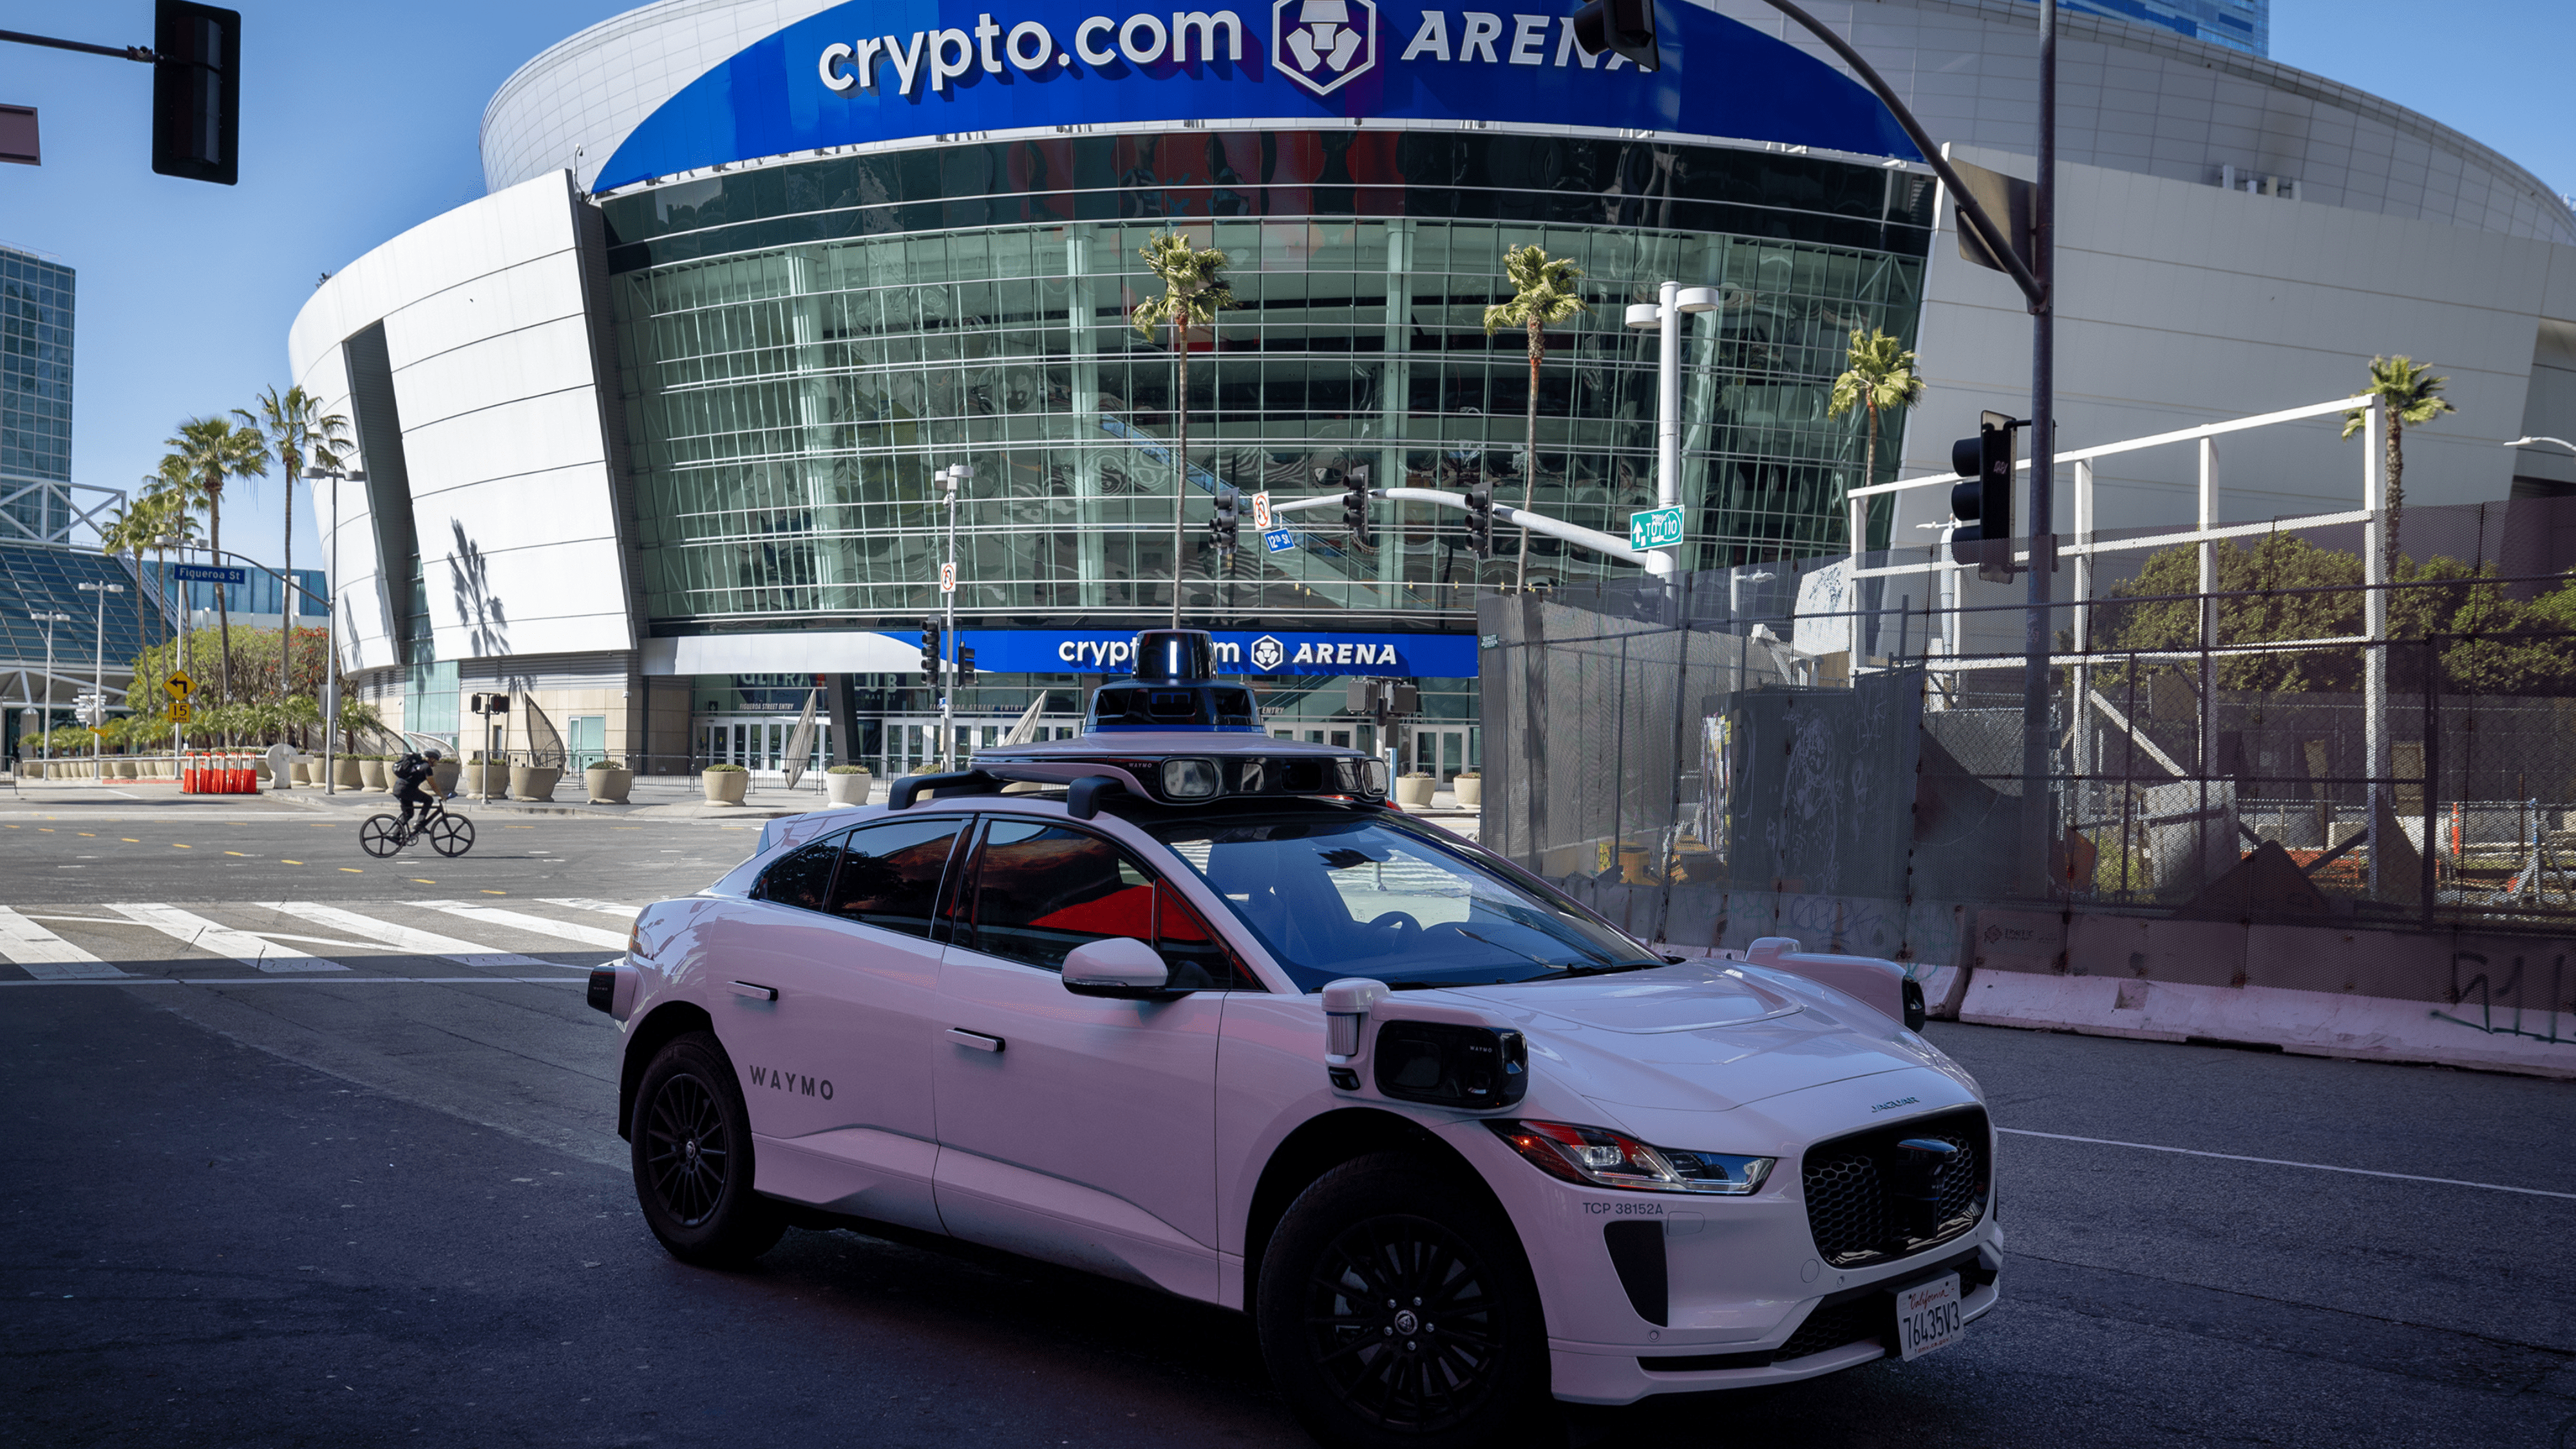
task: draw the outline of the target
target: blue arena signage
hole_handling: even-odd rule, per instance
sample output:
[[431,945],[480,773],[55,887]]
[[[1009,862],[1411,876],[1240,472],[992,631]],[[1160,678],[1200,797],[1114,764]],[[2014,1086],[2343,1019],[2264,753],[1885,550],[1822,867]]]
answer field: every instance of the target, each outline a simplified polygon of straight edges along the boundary
[[[1211,635],[1218,673],[1232,675],[1355,675],[1388,677],[1469,678],[1477,676],[1477,637],[1471,634],[1362,633],[1279,630],[1266,632],[1218,631]],[[1134,629],[1121,631],[960,630],[958,644],[975,650],[978,672],[1056,674],[1124,674],[1130,668]],[[918,636],[890,633],[885,636],[912,646]]]
[[692,81],[634,129],[594,180],[600,192],[725,163],[829,148],[1065,127],[1218,120],[1294,125],[1322,120],[1469,121],[1588,127],[1779,143],[1917,160],[1919,154],[1871,93],[1823,61],[1779,39],[1683,0],[1657,4],[1664,68],[1645,74],[1616,56],[1587,56],[1573,42],[1570,14],[1424,8],[1359,0],[1283,0],[1228,9],[1093,13],[1093,4],[1028,0],[997,11],[945,0],[852,0],[771,34]]

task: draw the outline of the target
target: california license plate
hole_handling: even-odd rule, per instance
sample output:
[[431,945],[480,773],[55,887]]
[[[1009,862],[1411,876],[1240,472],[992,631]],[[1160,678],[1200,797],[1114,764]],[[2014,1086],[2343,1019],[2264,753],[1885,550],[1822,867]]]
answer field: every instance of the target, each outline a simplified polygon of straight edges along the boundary
[[1902,1360],[1909,1361],[1958,1341],[1964,1334],[1959,1276],[1955,1273],[1897,1291],[1896,1300],[1897,1327]]

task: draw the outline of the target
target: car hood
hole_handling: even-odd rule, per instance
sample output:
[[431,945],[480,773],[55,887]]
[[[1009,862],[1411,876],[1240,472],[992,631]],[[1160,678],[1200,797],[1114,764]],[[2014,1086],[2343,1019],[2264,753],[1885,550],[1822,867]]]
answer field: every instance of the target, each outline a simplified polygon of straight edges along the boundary
[[1794,976],[1749,967],[1693,964],[1594,978],[1452,989],[1441,993],[1505,1019],[1526,1034],[1533,1068],[1602,1103],[1681,1110],[1726,1110],[1779,1094],[1891,1071],[1931,1066],[1974,1085],[1931,1044],[1850,998]]

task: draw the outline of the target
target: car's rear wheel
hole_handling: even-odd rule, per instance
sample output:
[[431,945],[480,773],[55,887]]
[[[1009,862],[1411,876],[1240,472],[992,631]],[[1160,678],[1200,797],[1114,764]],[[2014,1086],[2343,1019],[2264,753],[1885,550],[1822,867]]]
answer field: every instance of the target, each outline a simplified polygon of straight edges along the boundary
[[1328,1443],[1380,1449],[1445,1449],[1532,1442],[1556,1427],[1540,1303],[1521,1248],[1504,1215],[1468,1183],[1401,1153],[1359,1158],[1320,1177],[1290,1205],[1262,1257],[1256,1314],[1260,1343],[1274,1381],[1307,1428]]
[[639,1085],[631,1134],[633,1172],[640,1205],[650,1230],[672,1255],[703,1266],[737,1266],[753,1260],[776,1244],[786,1227],[782,1210],[753,1190],[754,1161],[747,1112],[729,1060],[711,1033],[693,1032],[675,1038],[658,1050]]

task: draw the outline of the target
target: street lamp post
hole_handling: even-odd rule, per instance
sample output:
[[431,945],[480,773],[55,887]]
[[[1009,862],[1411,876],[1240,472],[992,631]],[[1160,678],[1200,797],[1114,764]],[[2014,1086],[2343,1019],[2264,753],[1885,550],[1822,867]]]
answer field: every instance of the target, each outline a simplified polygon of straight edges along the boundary
[[2505,443],[2506,447],[2521,447],[2542,444],[2550,444],[2576,454],[2576,443],[2553,437],[2527,435],[2518,439]]
[[[77,585],[78,590],[98,594],[94,647],[94,674],[93,697],[96,719],[89,722],[93,732],[93,771],[102,769],[102,747],[98,732],[105,722],[106,710],[104,692],[103,651],[104,618],[109,594],[120,594],[126,591],[122,584],[82,582]],[[128,693],[130,702],[132,687],[130,680]]]
[[[309,480],[329,479],[331,528],[329,543],[326,586],[333,592],[327,601],[326,646],[326,666],[323,708],[325,743],[324,776],[326,796],[336,794],[335,744],[338,709],[336,666],[337,591],[340,578],[337,548],[340,525],[337,497],[341,479],[363,483],[368,475],[362,470],[345,470],[334,464],[307,466],[303,476]],[[285,593],[287,612],[282,647],[292,649],[293,587],[289,579]]]
[[[1660,283],[1657,302],[1630,304],[1625,313],[1626,326],[1639,330],[1655,329],[1658,333],[1656,508],[1670,508],[1680,504],[1681,318],[1686,314],[1717,310],[1721,299],[1715,287],[1686,287],[1674,280]],[[1659,549],[1648,555],[1645,565],[1651,574],[1670,576],[1678,573],[1681,545],[1676,542],[1669,550]]]
[[50,763],[51,702],[53,657],[53,624],[71,622],[71,615],[50,612],[28,614],[29,620],[45,624],[46,653],[44,671],[45,696],[39,721],[44,742],[40,749],[40,759]]
[[958,464],[940,470],[933,476],[944,486],[943,502],[947,512],[946,561],[942,576],[944,619],[942,633],[943,656],[940,701],[940,755],[951,771],[960,767],[953,728],[954,695],[958,680],[957,660],[960,656],[956,632],[955,609],[957,560],[956,553],[960,485],[975,476],[972,464]]

